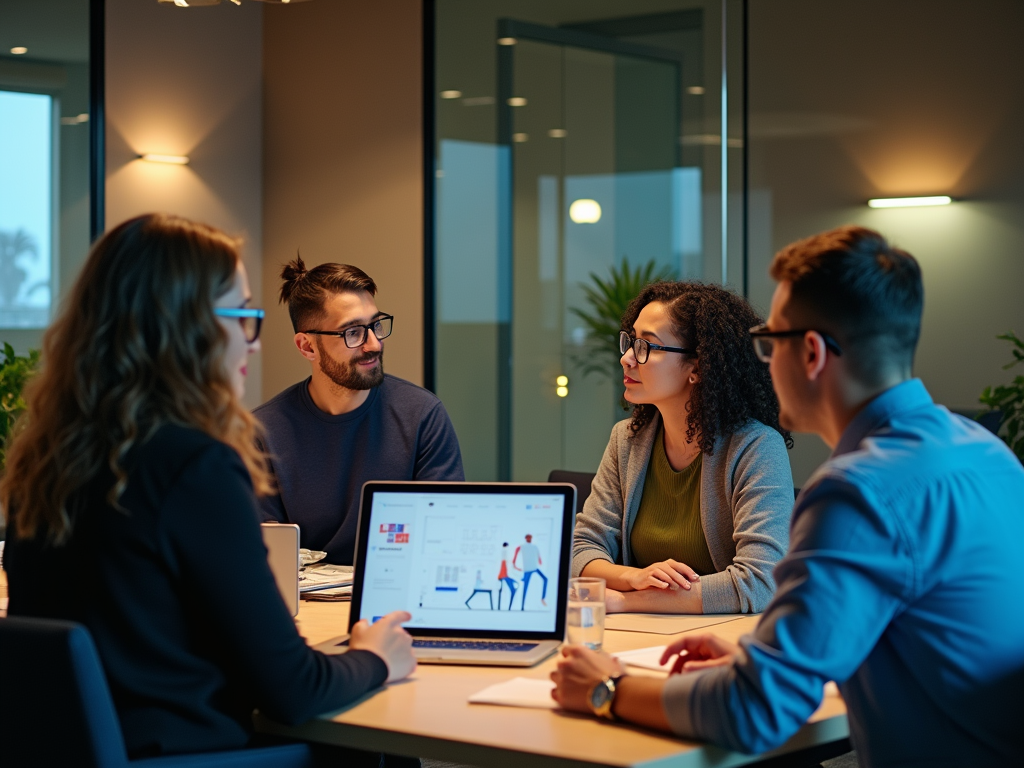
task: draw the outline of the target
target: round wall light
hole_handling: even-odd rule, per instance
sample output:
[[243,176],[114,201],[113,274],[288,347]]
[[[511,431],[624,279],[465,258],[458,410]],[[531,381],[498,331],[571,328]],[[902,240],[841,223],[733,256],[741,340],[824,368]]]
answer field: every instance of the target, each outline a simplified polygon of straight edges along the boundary
[[570,205],[569,212],[570,219],[575,223],[581,224],[588,223],[596,223],[601,219],[602,211],[600,204],[596,201],[592,199],[577,199]]

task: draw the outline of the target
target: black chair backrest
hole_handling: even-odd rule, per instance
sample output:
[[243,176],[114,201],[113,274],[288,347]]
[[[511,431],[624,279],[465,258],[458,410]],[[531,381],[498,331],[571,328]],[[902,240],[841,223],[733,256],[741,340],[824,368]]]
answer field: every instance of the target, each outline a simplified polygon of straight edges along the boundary
[[0,752],[4,766],[74,766],[84,768],[127,768],[128,763],[121,729],[94,643],[85,627],[70,622],[16,617],[0,618]]
[[578,515],[582,510],[585,502],[591,492],[591,488],[595,473],[579,472],[560,470],[552,470],[549,475],[548,482],[568,483],[576,486],[576,514]]

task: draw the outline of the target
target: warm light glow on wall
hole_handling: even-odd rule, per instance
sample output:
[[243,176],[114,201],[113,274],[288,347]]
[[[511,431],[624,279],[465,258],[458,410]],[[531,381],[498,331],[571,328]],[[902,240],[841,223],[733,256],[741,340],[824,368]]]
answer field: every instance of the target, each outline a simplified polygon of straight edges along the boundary
[[571,204],[569,210],[570,219],[575,223],[581,224],[590,223],[596,223],[600,220],[602,213],[601,206],[597,201],[590,199],[578,199]]
[[949,205],[953,200],[948,196],[927,196],[925,197],[881,198],[868,200],[869,207],[874,208],[887,208],[910,207]]
[[169,164],[184,165],[189,164],[189,158],[185,156],[147,153],[140,155],[139,159],[149,162]]

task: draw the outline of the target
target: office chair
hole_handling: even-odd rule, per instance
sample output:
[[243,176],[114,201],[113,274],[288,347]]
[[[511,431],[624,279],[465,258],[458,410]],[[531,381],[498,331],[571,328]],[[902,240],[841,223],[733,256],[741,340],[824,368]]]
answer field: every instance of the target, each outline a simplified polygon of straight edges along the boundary
[[549,475],[548,482],[568,483],[576,486],[576,514],[578,515],[582,510],[585,502],[591,492],[592,482],[596,473],[566,471],[564,470],[552,470]]
[[63,621],[9,617],[0,619],[0,755],[5,768],[24,768],[39,766],[63,766],[86,768],[272,768],[312,768],[314,764],[310,745],[299,743],[261,748],[127,760],[122,732],[96,648],[88,631],[81,625]]

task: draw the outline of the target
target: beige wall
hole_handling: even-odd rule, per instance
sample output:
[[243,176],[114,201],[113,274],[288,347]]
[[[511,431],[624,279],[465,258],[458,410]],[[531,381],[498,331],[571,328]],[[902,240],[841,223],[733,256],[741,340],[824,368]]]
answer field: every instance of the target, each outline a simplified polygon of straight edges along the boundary
[[422,81],[421,4],[418,0],[382,0],[378,2],[320,2],[297,5],[270,5],[264,9],[264,235],[263,302],[268,312],[264,335],[263,392],[267,398],[309,374],[308,365],[293,347],[291,326],[285,309],[277,304],[280,266],[300,250],[308,267],[330,261],[356,264],[379,283],[378,307],[396,316],[394,335],[387,341],[386,371],[421,384],[423,359]]
[[[1007,382],[1015,372],[1000,368],[1012,358],[1007,345],[994,337],[1010,329],[1024,333],[1024,144],[1024,52],[1018,40],[1024,25],[1024,3],[1014,0],[967,3],[962,0],[851,0],[823,3],[818,0],[775,0],[750,4],[751,185],[765,210],[754,212],[767,223],[767,238],[753,238],[750,269],[753,300],[766,309],[773,286],[765,274],[773,251],[791,241],[840,224],[859,223],[879,230],[920,259],[925,282],[925,312],[916,370],[937,401],[955,409],[979,409],[978,395],[986,385]],[[959,201],[950,207],[871,211],[865,204],[868,198],[947,193]],[[801,437],[792,456],[796,484],[801,484],[828,452],[817,438]]]
[[[262,5],[247,3],[239,7],[228,4],[213,7],[181,8],[140,0],[106,0],[107,229],[134,215],[155,211],[175,213],[214,225],[244,239],[244,254],[256,303],[260,303],[262,271]],[[262,401],[260,366],[263,355],[257,354],[249,366],[246,403],[252,406]],[[149,152],[190,156],[188,166],[157,165],[137,160],[137,155]]]

